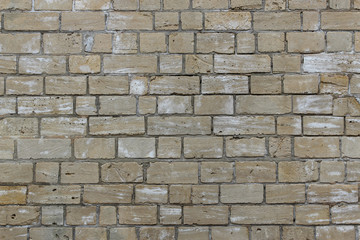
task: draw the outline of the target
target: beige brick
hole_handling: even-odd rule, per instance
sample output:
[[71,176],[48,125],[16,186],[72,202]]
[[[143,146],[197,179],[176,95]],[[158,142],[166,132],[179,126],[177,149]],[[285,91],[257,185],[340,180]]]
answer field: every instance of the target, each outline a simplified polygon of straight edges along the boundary
[[139,0],[140,10],[160,10],[160,0]]
[[76,158],[84,159],[88,158],[95,159],[93,158],[107,159],[114,158],[115,156],[115,139],[109,138],[108,139],[102,138],[78,138],[80,139],[75,139],[74,144],[74,154]]
[[358,196],[358,189],[356,185],[351,185],[339,184],[335,185],[327,184],[310,184],[308,188],[307,194],[307,198],[309,203],[329,203],[346,202],[350,203],[353,202],[357,202]]
[[178,240],[196,239],[199,240],[208,240],[209,238],[209,228],[207,227],[179,227],[178,230]]
[[320,227],[316,227],[316,239],[321,240],[341,239],[355,239],[355,230],[354,226],[324,226]]
[[329,54],[323,55],[325,54],[315,55],[308,55],[304,56],[304,61],[303,68],[305,72],[324,72],[322,73],[330,72],[334,73],[335,72],[350,72],[359,73],[359,64],[354,60],[357,59],[357,55],[351,54],[353,55],[345,54]]
[[269,56],[265,55],[215,55],[214,64],[214,71],[217,73],[245,73],[266,72],[270,72],[271,69]]
[[192,186],[192,203],[195,204],[217,204],[219,201],[219,187],[216,185],[196,185]]
[[320,89],[320,93],[338,94],[345,95],[348,93],[349,85],[349,78],[348,76],[333,74],[322,74],[321,77]]
[[339,138],[335,137],[297,137],[295,139],[294,146],[295,156],[302,158],[327,158],[338,157],[340,156],[339,143]]
[[104,95],[113,94],[128,94],[129,92],[129,86],[128,77],[124,76],[90,76],[89,79],[89,90],[90,94],[100,94]]
[[305,201],[305,185],[303,184],[279,184],[277,185],[266,185],[266,203],[304,203]]
[[155,29],[158,30],[177,30],[179,27],[179,14],[176,12],[156,12],[155,15]]
[[291,147],[292,149],[291,138],[289,137],[270,137],[269,140],[269,153],[271,157],[280,158],[290,157],[291,155]]
[[27,238],[27,230],[26,228],[16,227],[12,227],[10,228],[4,228],[0,229],[0,238],[7,239],[22,240],[26,240]]
[[182,71],[182,56],[180,55],[161,55],[160,58],[160,72],[163,73],[181,73]]
[[160,223],[163,225],[177,225],[181,224],[182,214],[182,210],[181,206],[171,205],[164,205],[160,206],[159,215],[160,213]]
[[205,15],[205,29],[208,30],[249,30],[251,27],[251,16],[250,12],[206,12]]
[[71,141],[67,139],[19,139],[17,142],[17,152],[18,158],[23,159],[41,159],[46,158],[50,159],[57,158],[67,158],[71,157]]
[[209,53],[213,52],[218,53],[233,53],[234,51],[234,35],[230,33],[201,33],[197,34],[197,47],[196,51],[199,53]]
[[195,114],[200,115],[205,115],[232,114],[234,113],[233,104],[233,97],[231,96],[227,96],[216,95],[212,96],[195,96],[194,101]]
[[247,228],[245,227],[240,227],[233,226],[229,227],[212,227],[212,236],[213,240],[220,240],[226,238],[224,239],[231,240],[247,240],[249,236],[249,233]]
[[281,31],[288,30],[300,30],[301,28],[301,24],[300,13],[292,12],[270,13],[269,11],[268,13],[264,12],[256,12],[258,13],[254,13],[254,29],[257,30],[283,30]]
[[72,235],[73,237],[73,232],[72,228],[66,227],[68,228],[60,227],[48,227],[46,228],[42,227],[39,227],[35,228],[31,228],[30,231],[30,239],[45,239],[50,237],[51,238],[55,238],[58,236],[64,236],[65,239],[73,240]]
[[347,181],[358,181],[360,178],[360,170],[359,172],[360,167],[360,163],[356,162],[348,162],[347,165]]
[[0,197],[0,205],[15,204],[26,204],[26,197],[27,187],[25,186],[0,186],[0,192],[2,193]]
[[257,240],[266,239],[272,240],[279,239],[280,237],[280,230],[278,226],[258,226],[256,227],[252,227],[251,230],[251,239]]
[[173,116],[169,117],[148,117],[148,126],[147,133],[150,135],[180,135],[184,134],[191,135],[206,135],[211,133],[211,118],[207,116],[201,117],[202,116],[196,117],[180,117]]
[[[5,93],[5,78],[4,77],[0,77],[0,95],[4,95]],[[1,68],[0,71],[1,73]]]
[[229,157],[255,157],[259,156],[260,157],[266,155],[265,140],[264,138],[235,138],[229,137],[231,138],[226,138],[226,156]]
[[14,140],[8,139],[1,139],[0,142],[0,159],[12,159],[14,155]]
[[164,33],[140,33],[140,52],[148,53],[155,52],[166,52],[166,37]]
[[294,162],[280,162],[278,167],[279,167],[278,171],[279,177],[279,182],[309,182],[316,181],[318,178],[318,165],[317,163],[313,161],[309,161],[305,162],[296,161]]
[[181,154],[181,138],[175,137],[159,137],[158,141],[157,156],[159,158],[180,158]]
[[354,136],[360,135],[360,124],[359,126],[360,120],[358,117],[347,117],[345,118],[346,128],[346,135],[356,135]]
[[195,224],[198,225],[223,225],[228,224],[228,217],[229,211],[228,206],[184,206],[184,224],[189,225]]
[[63,225],[64,223],[64,219],[63,214],[64,216],[64,210],[63,206],[56,206],[52,205],[54,206],[43,206],[42,209],[42,214],[41,223],[44,225],[50,225],[48,226],[55,225]]
[[34,97],[36,98],[30,97],[18,97],[18,113],[27,115],[31,114],[32,115],[40,115],[55,114],[59,115],[66,114],[73,114],[73,101],[72,97]]
[[[61,17],[61,30],[70,31],[85,31],[89,30],[93,31],[98,30],[105,30],[105,16],[103,12],[62,12]],[[110,23],[110,18],[109,20],[109,25]]]
[[141,227],[139,231],[139,240],[144,240],[152,238],[158,239],[171,240],[175,239],[175,228],[171,227]]
[[289,32],[291,33],[287,33],[286,40],[287,38],[288,46],[288,52],[312,53],[320,52],[324,51],[325,47],[325,34],[321,32],[304,32],[300,33],[294,32]]
[[221,194],[220,199],[222,203],[259,203],[263,202],[263,185],[259,184],[223,184],[225,185],[221,185]]
[[86,35],[85,34],[84,45],[85,52],[102,52],[111,53],[113,48],[112,43],[112,34],[100,33],[96,34]]
[[112,162],[110,163],[106,163],[102,165],[101,166],[101,171],[102,181],[107,182],[142,182],[143,180],[143,176],[142,167],[140,164],[133,162]]
[[275,134],[275,121],[274,117],[270,116],[239,116],[237,117],[214,117],[213,124],[214,128],[213,132],[217,135],[230,135],[251,134]]
[[157,104],[156,103],[156,97],[150,96],[141,96],[143,97],[139,97],[138,104],[138,110],[139,114],[154,114],[156,111]]
[[234,9],[261,9],[262,7],[262,0],[231,0],[231,8]]
[[212,73],[213,71],[213,56],[211,55],[186,55],[185,60],[185,73],[189,74],[206,73]]
[[293,99],[293,113],[314,114],[331,114],[332,112],[332,100],[333,100],[332,96],[326,95],[313,95],[309,96],[294,96]]
[[61,183],[98,183],[99,181],[99,174],[98,163],[86,162],[82,162],[74,163],[70,162],[66,162],[61,164]]
[[81,187],[77,185],[71,185],[67,186],[63,185],[30,185],[28,188],[28,203],[33,204],[80,204],[80,197]]
[[95,225],[96,223],[96,206],[67,206],[66,211],[66,224],[71,225]]
[[39,207],[31,206],[0,206],[0,225],[35,225],[39,224],[40,216],[40,209]]
[[114,115],[125,114],[123,115],[132,114],[136,114],[136,98],[132,96],[100,96],[99,99],[100,104],[99,109],[99,114],[102,115]]
[[318,30],[320,25],[319,22],[320,24],[319,18],[320,20],[320,15],[318,12],[314,12],[307,11],[303,12],[303,30]]
[[58,182],[59,172],[59,163],[53,162],[38,162],[36,164],[35,181],[38,182],[52,183],[56,183]]
[[30,34],[25,34],[20,33],[16,34],[0,34],[0,53],[30,53],[35,54],[40,52],[40,34],[36,33]]
[[319,116],[304,116],[303,119],[303,124],[304,134],[309,135],[340,135],[344,134],[344,119],[341,117]]
[[299,226],[294,227],[290,226],[285,226],[287,227],[283,227],[283,231],[282,236],[283,236],[283,240],[290,240],[294,239],[305,240],[315,240],[314,235],[314,228],[310,227],[297,227]]
[[184,140],[184,157],[187,158],[221,158],[223,153],[223,139],[219,137],[185,137]]
[[164,9],[167,10],[179,10],[188,9],[190,5],[190,1],[188,0],[181,1],[173,0],[165,0],[164,3]]
[[33,178],[33,167],[32,163],[21,163],[3,162],[1,163],[0,164],[0,183],[27,183],[32,182]]
[[[123,158],[155,158],[156,153],[155,146],[155,138],[119,138],[118,141],[118,157]],[[138,147],[141,146],[141,148]]]
[[90,134],[95,135],[114,135],[119,134],[134,135],[145,134],[145,128],[144,117],[129,116],[127,117],[91,117],[89,121],[89,125],[90,129],[89,130]]
[[194,51],[194,34],[192,33],[171,33],[169,36],[169,53],[193,53]]
[[321,14],[321,25],[322,29],[331,30],[358,30],[360,29],[358,20],[356,19],[359,19],[359,13],[355,12],[325,12]]
[[217,75],[211,76],[213,75],[210,75],[206,76],[202,76],[201,87],[203,95],[204,94],[236,94],[247,93],[249,92],[248,77],[244,76],[239,76]]
[[6,82],[6,94],[13,95],[41,95],[43,92],[43,77],[31,76],[19,77],[15,76],[9,77],[7,77]]
[[44,136],[56,137],[61,136],[82,136],[86,135],[86,128],[87,122],[86,118],[64,118],[60,117],[62,118],[45,118],[41,119],[41,135]]
[[[201,12],[181,12],[181,16],[182,28],[184,30],[201,30],[203,27],[203,16]],[[175,1],[178,3],[182,3],[187,1]]]
[[271,32],[269,33],[259,33],[258,36],[258,50],[261,52],[279,52],[284,51],[285,45],[285,34],[283,33],[279,33]]
[[146,95],[148,92],[148,78],[146,77],[133,77],[130,82],[130,94],[137,95]]
[[227,182],[231,182],[233,179],[233,163],[221,162],[202,162],[201,165],[201,182],[211,183],[218,182],[222,183]]
[[227,9],[228,7],[228,2],[225,0],[194,0],[193,4],[193,8],[202,9]]
[[76,97],[76,111],[75,109],[76,114],[81,115],[96,115],[97,113],[96,101],[96,97],[85,96],[83,97]]
[[117,214],[116,207],[112,206],[100,206],[99,220],[99,224],[104,226],[111,225],[115,225],[117,221]]
[[0,56],[0,73],[16,73],[17,69],[16,62],[16,56]]
[[291,112],[291,98],[288,96],[236,96],[236,112],[242,114],[283,114]]
[[165,185],[136,185],[135,188],[135,203],[167,203],[168,199],[168,187]]
[[256,182],[254,183],[267,182],[275,182],[276,180],[276,163],[274,162],[268,162],[252,161],[250,162],[236,162],[236,173],[235,171],[236,177],[236,182],[239,183]]
[[286,73],[291,72],[296,73],[300,73],[301,61],[301,56],[297,55],[286,55],[282,54],[280,55],[274,55],[273,58],[273,71],[277,73],[281,73],[284,72]]
[[284,85],[284,93],[306,94],[314,93],[313,94],[319,93],[318,92],[318,84],[319,80],[317,75],[286,75],[285,74],[283,83]]
[[[16,98],[10,97],[8,98],[0,98],[0,104],[1,108],[0,112],[0,116],[12,114],[15,114],[16,112]],[[13,118],[13,122],[18,120]],[[6,132],[6,127],[8,126],[4,126]],[[11,131],[11,126],[9,130]],[[6,122],[6,120],[2,121],[5,122]]]
[[122,227],[120,228],[111,228],[109,233],[110,237],[110,240],[114,240],[124,238],[124,239],[133,240],[137,240],[136,231],[135,232],[135,227]]
[[111,8],[111,1],[109,0],[75,0],[74,4],[75,10],[107,10]]
[[131,55],[105,55],[103,60],[104,68],[104,73],[127,73],[125,74],[132,73],[156,73],[157,65],[157,57],[152,55],[141,56]]
[[58,95],[56,94],[65,95],[73,95],[86,94],[87,83],[86,78],[86,77],[79,76],[81,77],[72,77],[69,76],[65,77],[46,77],[45,80],[45,90],[46,94],[53,95]]
[[29,0],[21,0],[15,1],[9,0],[5,0],[0,3],[0,9],[3,10],[31,10],[31,8],[32,2]]
[[360,212],[360,210],[359,205],[344,205],[338,204],[340,205],[336,205],[331,208],[331,215],[332,223],[337,224],[357,224],[360,222],[357,216]]
[[239,32],[236,36],[237,40],[237,53],[254,53],[255,51],[255,35],[250,33],[244,32],[240,33]]
[[4,29],[12,31],[40,31],[59,30],[59,13],[51,12],[13,12],[9,13],[4,13]]
[[327,6],[327,1],[325,0],[289,0],[289,9],[325,9]]
[[159,96],[158,99],[158,113],[161,114],[165,114],[184,113],[192,113],[193,109],[190,96]]
[[99,55],[95,55],[79,56],[74,55],[69,57],[69,71],[72,73],[99,73],[100,71],[101,60]]
[[350,32],[328,32],[327,35],[327,50],[331,52],[342,51],[351,51],[352,49],[352,33]]
[[44,34],[43,39],[43,41],[44,53],[49,54],[55,54],[74,53],[80,53],[82,50],[82,38],[81,34],[77,33],[70,34],[60,33],[61,34],[55,33],[57,34]]
[[75,236],[77,240],[96,240],[94,239],[101,240],[106,240],[107,238],[107,229],[105,228],[96,227],[90,228],[80,227],[76,227],[75,230]]
[[119,224],[137,225],[139,224],[148,225],[152,225],[156,224],[157,220],[157,207],[155,206],[119,206],[118,208],[119,220]]
[[19,73],[24,74],[45,74],[43,73],[52,74],[65,74],[66,72],[66,60],[65,56],[21,56],[19,60]]
[[354,8],[356,9],[360,9],[360,1],[358,0],[354,0]]
[[198,183],[198,164],[194,162],[175,162],[171,163],[163,162],[156,162],[154,163],[150,163],[150,167],[147,170],[147,182],[157,184],[164,183],[168,184],[183,183]]
[[190,203],[191,201],[191,185],[170,185],[169,190],[169,199],[170,203],[179,204],[183,204]]
[[232,206],[231,211],[230,222],[237,224],[275,224],[273,223],[280,224],[292,224],[294,216],[293,215],[293,206],[286,205],[264,206],[257,206],[243,205],[241,206]]
[[34,6],[35,10],[62,10],[60,11],[68,10],[72,11],[72,1],[70,0],[54,0],[50,1],[44,0],[35,0],[34,2]]
[[286,7],[286,0],[265,0],[265,11],[278,10],[284,10]]
[[138,6],[138,1],[136,0],[114,0],[113,2],[113,6],[115,10],[137,10]]
[[354,75],[351,77],[350,86],[350,93],[352,94],[356,94],[360,93],[360,75]]
[[38,134],[38,120],[34,118],[4,118],[0,120],[0,132],[1,136],[6,137],[36,137]]
[[[133,185],[84,185],[83,201],[84,203],[95,204],[112,204],[117,203],[115,204],[126,203],[131,203],[133,194]],[[96,174],[93,175],[96,177]]]
[[137,40],[137,34],[135,33],[117,33],[114,35],[113,48],[113,52],[116,53],[137,53],[138,49]]
[[358,147],[360,144],[360,138],[354,137],[343,137],[341,141],[342,141],[342,147],[341,152],[342,150],[342,156],[345,157],[354,158],[358,158],[360,155],[360,151]]

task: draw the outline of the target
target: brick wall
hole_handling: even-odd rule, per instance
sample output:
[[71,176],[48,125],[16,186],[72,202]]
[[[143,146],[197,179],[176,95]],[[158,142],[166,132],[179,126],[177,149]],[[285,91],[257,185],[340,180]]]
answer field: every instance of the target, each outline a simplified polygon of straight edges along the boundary
[[0,0],[0,73],[0,240],[316,240],[359,240],[360,213],[358,184],[360,180],[360,17],[360,0]]

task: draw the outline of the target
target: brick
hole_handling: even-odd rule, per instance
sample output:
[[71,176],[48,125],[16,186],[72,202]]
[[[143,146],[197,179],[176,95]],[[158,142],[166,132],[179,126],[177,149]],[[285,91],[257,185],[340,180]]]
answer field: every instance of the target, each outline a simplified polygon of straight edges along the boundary
[[233,53],[234,51],[234,35],[230,33],[201,33],[197,34],[197,47],[196,51],[199,53],[209,53],[213,52],[218,53]]
[[249,30],[251,27],[251,16],[250,12],[209,12],[205,13],[205,29],[208,30]]
[[0,120],[1,125],[0,130],[0,134],[4,137],[36,137],[38,134],[38,120],[34,118],[4,118]]
[[298,55],[286,55],[283,54],[279,55],[274,55],[273,58],[273,71],[277,73],[288,73],[286,72],[300,73],[301,61],[301,57]]
[[85,34],[84,46],[85,52],[102,52],[111,53],[113,48],[112,43],[112,34],[108,34],[104,33],[105,34],[99,33],[98,34],[86,35]]
[[275,31],[282,30],[300,30],[301,26],[301,24],[300,13],[292,12],[270,13],[266,13],[264,12],[262,13],[259,12],[254,14],[254,30],[271,30]]
[[113,135],[117,134],[136,135],[142,134],[145,132],[145,128],[144,117],[129,116],[127,117],[90,117],[89,123],[90,131],[89,129],[90,134],[95,135]]
[[27,187],[25,186],[0,186],[0,194],[1,192],[0,201],[0,205],[17,204],[26,204],[26,197]]
[[148,92],[148,78],[146,77],[135,77],[131,79],[130,86],[130,94],[137,95],[146,95]]
[[103,60],[104,68],[104,73],[155,73],[157,68],[157,57],[150,55],[143,56],[127,55],[119,55],[115,56],[105,55]]
[[201,174],[200,172],[201,178],[201,182],[211,183],[218,182],[222,183],[227,182],[231,182],[233,179],[233,165],[232,163],[220,162],[202,162],[201,165]]
[[72,10],[72,1],[70,0],[53,0],[50,2],[46,0],[35,0],[34,5],[35,10],[58,10],[62,11],[67,10]]
[[358,158],[360,154],[360,150],[356,147],[359,146],[360,142],[360,138],[354,137],[343,137],[341,141],[342,141],[342,149],[341,149],[343,158],[344,157],[353,158]]
[[340,135],[344,134],[344,119],[340,117],[320,116],[304,116],[303,119],[303,124],[304,134],[309,135]]
[[352,49],[352,33],[348,32],[328,32],[327,35],[327,50],[331,52],[342,51],[351,51]]
[[321,52],[324,51],[325,47],[325,34],[320,32],[307,32],[303,33],[292,32],[288,33],[287,33],[288,51],[290,52],[311,53]]
[[218,75],[210,76],[212,75],[208,76],[202,76],[201,87],[203,95],[204,94],[239,94],[248,93],[249,91],[248,81],[248,77],[244,76],[236,76]]
[[14,155],[14,141],[10,139],[1,139],[0,142],[0,159],[12,159]]
[[98,73],[102,70],[100,70],[101,66],[101,60],[99,55],[93,55],[79,56],[75,55],[69,57],[69,71],[72,73]]
[[101,171],[102,181],[107,182],[122,182],[120,183],[129,182],[142,182],[143,178],[142,166],[140,164],[133,162],[124,162],[120,163],[116,162],[112,162],[110,163],[106,163],[102,165],[101,166]]
[[45,80],[45,88],[46,94],[53,95],[61,94],[62,95],[73,95],[86,94],[86,87],[87,89],[86,82],[86,78],[84,77],[46,77]]
[[28,203],[35,204],[80,204],[80,197],[81,187],[77,185],[67,185],[69,186],[61,185],[30,185],[28,188]]
[[2,162],[4,163],[0,163],[0,182],[3,183],[28,183],[32,182],[33,178],[33,167],[32,163],[20,163]]
[[189,225],[195,224],[198,225],[221,225],[228,224],[228,210],[229,212],[228,206],[184,206],[184,224]]
[[275,182],[276,180],[276,163],[274,162],[266,162],[252,161],[250,162],[236,162],[235,169],[236,182],[239,183],[256,182],[254,183],[269,182]]
[[75,229],[75,233],[76,239],[81,240],[88,240],[92,239],[105,240],[107,239],[107,232],[106,228],[99,228],[101,227],[94,228],[96,227],[90,228],[80,227],[76,227]]
[[234,112],[233,105],[233,97],[231,96],[227,96],[215,95],[213,96],[195,96],[194,101],[194,106],[195,114],[200,115],[216,115],[221,114],[226,115],[235,113]]
[[116,207],[112,206],[100,206],[99,220],[99,224],[104,226],[111,225],[115,225],[117,221],[117,214]]
[[209,228],[205,227],[179,227],[178,230],[178,240],[195,239],[201,240],[205,240],[209,239]]
[[75,139],[74,146],[74,154],[75,158],[84,159],[89,158],[93,159],[97,158],[104,159],[110,159],[115,157],[115,139],[95,138],[77,138],[79,139]]
[[26,240],[27,234],[27,230],[26,228],[16,227],[12,228],[12,227],[10,228],[4,228],[0,229],[0,237],[4,239],[25,240]]
[[194,162],[193,163],[187,162],[175,162],[171,163],[163,162],[157,162],[153,163],[150,163],[150,166],[147,171],[147,182],[150,183],[159,184],[164,183],[168,184],[183,183],[198,183],[198,164]]
[[320,93],[338,94],[345,95],[348,93],[349,85],[349,80],[348,76],[333,74],[323,74],[322,76],[321,74]]
[[305,203],[305,185],[303,184],[280,184],[276,185],[266,185],[266,203]]
[[276,33],[271,32],[269,33],[259,33],[258,36],[258,50],[261,52],[279,52],[284,50],[285,46],[285,34],[283,33]]
[[59,115],[66,114],[73,114],[73,101],[72,97],[35,97],[37,98],[29,97],[18,97],[18,113],[28,115],[40,115],[55,114]]
[[86,133],[86,128],[87,122],[86,118],[43,118],[41,121],[41,135],[44,136],[53,136],[51,137],[58,136],[84,136]]
[[66,58],[63,56],[21,56],[19,60],[19,73],[24,74],[45,74],[43,73],[52,74],[65,74],[66,72]]
[[319,22],[320,16],[320,14],[319,13],[314,11],[315,12],[310,11],[306,11],[304,12],[303,13],[303,30],[318,30],[320,26],[320,20]]
[[321,15],[321,27],[322,29],[331,30],[358,30],[360,29],[358,21],[354,21],[354,19],[359,19],[359,13],[355,12],[323,12]]
[[329,72],[333,73],[340,72],[348,72],[359,73],[359,64],[354,60],[357,59],[357,55],[340,54],[323,54],[319,55],[315,54],[313,55],[304,55],[304,61],[303,68],[305,72],[322,72],[324,73]]
[[171,205],[163,205],[165,206],[160,206],[159,215],[160,213],[160,223],[163,225],[173,225],[173,224],[177,225],[181,224],[182,214],[182,210],[181,206]]
[[[84,203],[95,204],[111,204],[130,203],[133,195],[133,189],[132,185],[84,185],[83,201]],[[96,172],[92,178],[97,179],[96,182],[99,180]],[[92,174],[89,171],[88,174]]]
[[96,215],[97,215],[95,206],[67,206],[66,209],[66,224],[71,225],[95,225],[96,223]]
[[100,96],[99,99],[100,104],[99,109],[99,114],[102,115],[114,115],[125,114],[123,115],[131,114],[135,114],[136,112],[136,101],[135,97],[129,96]]
[[316,239],[321,240],[326,240],[342,238],[345,239],[355,239],[355,230],[354,226],[324,226],[320,227],[316,227]]
[[209,1],[203,0],[194,0],[193,4],[193,8],[202,9],[227,9],[228,7],[228,2],[225,0],[207,0]]
[[185,73],[190,74],[205,73],[209,73],[213,72],[213,59],[212,55],[186,55],[185,60]]
[[192,203],[195,204],[217,204],[219,201],[219,187],[215,185],[196,185],[192,186]]
[[13,12],[9,13],[4,13],[4,29],[12,31],[42,31],[59,30],[59,13],[51,12]]
[[63,236],[65,240],[66,239],[73,240],[72,235],[73,237],[73,232],[72,228],[66,227],[68,228],[60,227],[52,227],[50,228],[39,227],[35,228],[31,228],[30,231],[30,239],[45,239],[50,237],[51,238],[56,238],[56,236]]
[[96,101],[96,97],[85,96],[83,97],[76,97],[76,111],[75,109],[76,114],[81,115],[96,115],[97,113]]
[[259,184],[224,184],[222,185],[221,186],[220,194],[220,199],[222,203],[259,203],[263,202],[263,185]]
[[39,223],[40,217],[40,208],[35,206],[0,206],[0,225],[35,225]]
[[326,9],[327,5],[327,1],[325,0],[314,0],[316,1],[308,0],[289,0],[289,9]]
[[71,157],[71,141],[66,139],[19,139],[17,142],[17,150],[18,158],[23,159],[40,159],[47,158],[51,159],[58,158],[67,158]]
[[122,76],[90,76],[89,79],[89,90],[90,94],[100,94],[104,95],[113,94],[128,94],[129,92],[129,86],[128,77]]
[[72,33],[74,34],[66,33],[57,33],[55,34],[44,34],[43,38],[44,52],[44,53],[49,54],[62,54],[67,53],[71,54],[76,53],[81,53],[82,49],[82,35],[78,33]]
[[318,93],[318,84],[319,80],[317,75],[286,75],[285,74],[283,83],[284,85],[284,93],[307,94],[314,94]]
[[339,184],[335,185],[325,184],[310,184],[308,188],[307,196],[309,204],[310,203],[330,203],[345,202],[349,203],[353,202],[357,202],[358,196],[358,190],[356,185],[351,185]]
[[139,224],[148,225],[152,225],[156,224],[157,220],[157,207],[155,206],[119,206],[118,208],[119,220],[119,224],[137,225]]
[[194,34],[192,33],[171,33],[169,36],[169,53],[193,53],[194,51]]
[[16,56],[0,56],[0,73],[16,73],[17,69],[16,64]]
[[110,240],[115,240],[121,238],[132,240],[136,240],[137,238],[136,234],[135,227],[123,227],[119,228],[111,228],[109,233],[110,237]]
[[[202,13],[200,12],[181,12],[181,16],[182,28],[184,30],[201,30],[203,27],[203,20]],[[187,1],[181,1],[181,3],[185,2]],[[179,3],[179,1],[175,1],[178,3]],[[166,3],[167,2],[163,3],[166,4]]]
[[[105,16],[103,12],[62,12],[61,17],[62,17],[61,24],[61,30],[70,31],[83,31],[92,30],[90,31],[99,30],[105,30]],[[110,18],[109,20],[109,25],[110,23]]]
[[181,138],[175,137],[160,137],[158,138],[157,157],[160,158],[180,158],[181,154]]
[[318,178],[318,167],[317,163],[313,161],[309,161],[305,162],[296,161],[294,162],[280,162],[278,167],[279,177],[279,182],[309,182],[316,181]]
[[232,0],[231,3],[231,8],[234,9],[261,9],[262,7],[262,0],[254,0],[256,1],[250,0]]
[[140,33],[140,52],[148,53],[157,52],[166,52],[166,37],[164,33]]
[[270,64],[270,60],[269,56],[265,55],[232,55],[234,56],[228,55],[215,55],[214,64],[214,71],[217,73],[245,73],[266,72],[270,72],[271,67]]
[[337,224],[357,224],[359,223],[359,219],[357,217],[359,213],[360,209],[359,210],[359,205],[336,205],[331,208],[331,211],[332,223]]
[[[11,97],[12,98],[1,98],[0,101],[1,110],[0,111],[0,116],[14,114],[16,113],[16,99]],[[17,121],[17,119],[14,119],[14,121]],[[5,121],[2,122],[6,122],[6,119]]]
[[188,9],[190,5],[190,1],[189,0],[185,0],[180,2],[175,0],[165,0],[164,3],[164,9],[167,10],[179,10]]
[[269,116],[240,116],[238,117],[214,117],[213,126],[214,124],[214,130],[213,130],[216,135],[229,135],[252,134],[275,134],[275,121],[273,117]]
[[[123,158],[154,158],[156,154],[155,145],[155,138],[119,138],[118,141],[118,157]],[[140,149],[139,146],[143,146]]]
[[280,158],[290,157],[292,149],[291,151],[292,146],[291,142],[291,138],[287,137],[273,137],[269,138],[269,154],[271,157]]
[[332,100],[333,100],[332,96],[326,95],[319,95],[303,96],[299,95],[301,96],[294,96],[293,99],[293,112],[295,113],[312,114],[331,114],[332,112]]
[[229,157],[260,157],[266,155],[265,140],[264,138],[235,138],[229,137],[231,138],[226,138],[226,156]]
[[29,0],[21,0],[15,1],[9,0],[5,0],[1,2],[0,7],[1,10],[31,10],[31,8],[32,2]]
[[255,35],[250,33],[244,32],[240,33],[239,32],[236,36],[237,40],[237,52],[240,53],[254,53],[255,51]]
[[184,140],[184,157],[187,158],[221,158],[223,153],[223,139],[219,137],[185,137]]
[[287,227],[283,227],[283,240],[299,239],[300,240],[312,240],[316,239],[314,237],[314,228],[310,227],[297,227],[285,226]]
[[155,29],[158,30],[177,30],[179,27],[179,14],[176,12],[159,12],[155,13]]
[[61,183],[98,183],[99,181],[99,175],[98,164],[96,163],[88,162],[74,163],[66,162],[61,164]]
[[327,158],[338,157],[340,156],[339,145],[339,138],[333,137],[297,137],[295,139],[294,146],[295,156],[302,158]]
[[247,240],[249,236],[249,233],[247,228],[245,227],[239,227],[234,226],[230,227],[212,227],[212,238],[215,240],[220,240],[224,238],[228,239],[229,240]]
[[257,240],[266,239],[279,239],[280,237],[280,230],[278,226],[259,226],[255,227],[252,227],[251,230],[251,239]]
[[272,223],[281,224],[293,224],[293,206],[284,205],[266,206],[255,206],[243,205],[241,206],[232,206],[231,211],[230,222],[237,224],[274,224]]
[[152,237],[159,239],[160,238],[166,240],[171,240],[175,239],[175,229],[172,227],[141,227],[139,231],[141,233],[139,234],[140,238],[138,239],[143,240],[148,239]]
[[276,10],[284,10],[286,7],[286,0],[266,0],[265,3],[265,11]]
[[170,185],[169,190],[169,202],[175,204],[183,204],[190,203],[191,201],[191,194],[192,188],[191,190],[191,185]]
[[356,162],[348,162],[347,165],[347,181],[358,181],[359,178],[360,180],[359,170],[360,164]]
[[40,52],[40,34],[36,33],[30,34],[25,34],[20,33],[16,34],[0,34],[0,53],[30,53],[35,54]]
[[12,76],[14,77],[7,77],[6,82],[6,94],[13,95],[41,95],[43,92],[43,77],[32,76],[28,76],[22,77]]
[[166,185],[137,185],[135,188],[135,202],[138,203],[167,203],[168,193],[168,189]]
[[[242,114],[283,114],[291,112],[291,98],[287,96],[236,96],[236,112]],[[261,103],[263,104],[256,104]]]
[[142,12],[114,12],[109,15],[108,24],[107,26],[108,30],[152,30],[152,18],[153,18],[151,14],[150,13]]
[[160,10],[160,1],[158,0],[140,0],[139,2],[140,8],[140,10]]
[[111,8],[111,1],[109,0],[99,0],[101,1],[95,0],[75,0],[75,10],[107,10]]
[[113,46],[113,52],[116,53],[137,53],[138,49],[137,40],[137,34],[135,33],[117,33],[114,35]]
[[138,6],[137,2],[139,2],[136,0],[114,0],[113,5],[114,9],[117,10],[137,10]]
[[354,75],[351,77],[350,86],[350,92],[353,94],[360,93],[360,76],[358,75]]
[[165,114],[184,113],[192,113],[193,109],[190,96],[159,96],[158,99],[158,113],[161,114]]
[[36,164],[35,181],[37,182],[56,183],[58,182],[59,172],[59,163],[53,162],[38,162]]
[[360,124],[359,119],[358,117],[347,117],[345,118],[346,130],[346,135],[354,135],[356,136],[360,134],[359,131],[360,127],[359,129],[359,122]]
[[63,206],[56,206],[52,205],[54,206],[43,206],[42,209],[42,214],[41,223],[44,225],[50,225],[48,226],[55,225],[63,225],[64,223],[63,215],[64,211]]
[[163,73],[181,73],[182,71],[182,56],[180,55],[161,55],[160,58],[160,72]]
[[148,126],[147,133],[150,135],[180,135],[184,134],[193,135],[205,135],[211,133],[211,118],[206,116],[202,117],[178,117],[173,116],[169,117],[148,117]]

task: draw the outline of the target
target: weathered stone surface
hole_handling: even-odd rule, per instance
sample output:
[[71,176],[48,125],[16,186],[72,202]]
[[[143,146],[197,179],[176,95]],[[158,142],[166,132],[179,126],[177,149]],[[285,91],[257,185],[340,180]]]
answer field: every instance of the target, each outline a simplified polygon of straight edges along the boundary
[[293,206],[284,205],[268,206],[251,206],[244,205],[240,206],[232,206],[231,211],[230,222],[237,224],[272,224],[276,222],[278,224],[291,224],[293,221]]
[[263,185],[259,184],[249,184],[245,185],[235,184],[228,184],[224,185],[221,185],[220,194],[220,201],[223,203],[261,203],[263,200]]
[[358,200],[358,190],[356,185],[336,184],[338,185],[322,184],[310,184],[308,190],[307,195],[309,203],[329,203],[346,202],[350,203],[359,201]]
[[164,183],[168,184],[175,183],[198,183],[198,163],[183,162],[185,163],[179,162],[170,163],[162,162],[164,163],[157,162],[159,163],[151,163],[147,171],[147,183]]
[[99,204],[100,203],[115,203],[119,204],[120,203],[131,203],[133,189],[132,185],[84,185],[83,201],[86,203],[94,204],[95,203]]
[[67,186],[59,185],[30,185],[28,188],[28,202],[34,204],[80,204],[80,190],[81,192],[80,186],[76,185]]
[[191,224],[202,225],[221,225],[228,224],[228,212],[229,210],[227,206],[185,206],[184,209],[184,224],[188,224],[193,225]]

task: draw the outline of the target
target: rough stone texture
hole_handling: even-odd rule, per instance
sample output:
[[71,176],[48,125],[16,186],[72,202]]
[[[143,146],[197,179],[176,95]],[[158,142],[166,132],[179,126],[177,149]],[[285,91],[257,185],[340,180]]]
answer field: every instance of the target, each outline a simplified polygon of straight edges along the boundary
[[360,0],[0,0],[0,239],[9,240],[247,240],[355,240],[359,238],[360,128]]

